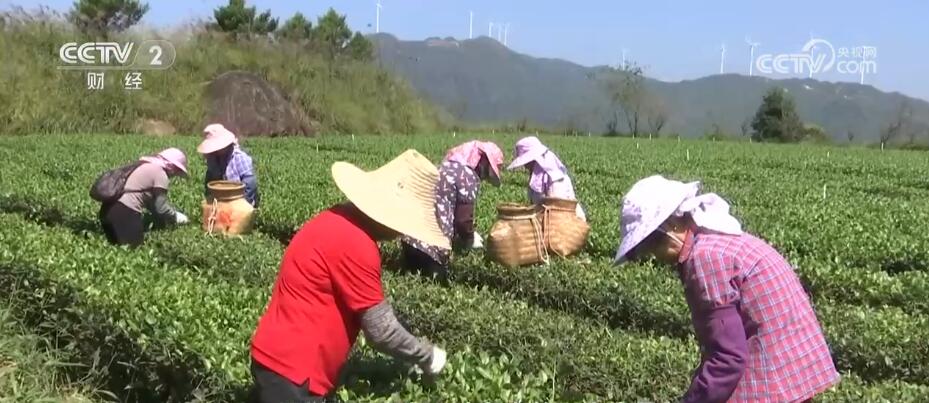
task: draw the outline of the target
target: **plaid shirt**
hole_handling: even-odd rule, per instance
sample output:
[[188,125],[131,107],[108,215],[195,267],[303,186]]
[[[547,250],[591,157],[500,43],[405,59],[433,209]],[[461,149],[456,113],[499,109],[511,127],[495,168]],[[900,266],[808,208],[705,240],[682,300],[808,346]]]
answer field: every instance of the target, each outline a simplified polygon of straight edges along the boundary
[[253,166],[251,157],[236,146],[225,168],[225,180],[236,180],[241,182],[246,176],[254,176]]
[[229,158],[225,161],[214,158],[207,158],[207,171],[204,184],[205,188],[207,183],[214,180],[225,180],[241,182],[246,185],[246,197],[250,203],[257,206],[258,197],[257,190],[257,183],[251,157],[243,151],[237,146],[235,146]]
[[[748,234],[737,236],[700,233],[688,237],[682,250],[678,266],[703,358],[687,396],[729,396],[728,402],[793,402],[808,399],[838,383],[839,379],[827,344],[809,299],[791,266],[767,242]],[[734,307],[743,329],[726,328],[723,320],[710,320],[712,313],[724,307]],[[728,360],[719,351],[747,351],[747,356]],[[723,381],[713,378],[727,372],[736,374]]]

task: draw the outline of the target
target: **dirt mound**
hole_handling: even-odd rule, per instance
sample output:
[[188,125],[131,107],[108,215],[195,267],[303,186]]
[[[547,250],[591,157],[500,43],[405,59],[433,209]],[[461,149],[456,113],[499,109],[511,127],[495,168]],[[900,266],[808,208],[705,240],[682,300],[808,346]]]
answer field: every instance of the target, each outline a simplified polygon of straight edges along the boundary
[[207,110],[207,121],[203,124],[220,123],[237,135],[242,137],[257,136],[276,136],[293,135],[314,136],[315,131],[309,118],[278,87],[255,74],[242,71],[231,71],[220,75],[210,82],[206,90]]

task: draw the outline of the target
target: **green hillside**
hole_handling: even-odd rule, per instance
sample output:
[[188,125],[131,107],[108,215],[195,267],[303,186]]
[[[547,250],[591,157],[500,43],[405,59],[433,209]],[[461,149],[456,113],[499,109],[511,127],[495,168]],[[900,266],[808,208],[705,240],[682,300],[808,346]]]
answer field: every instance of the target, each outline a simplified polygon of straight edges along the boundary
[[[371,36],[377,45],[381,64],[409,80],[415,89],[459,119],[473,124],[494,123],[510,124],[526,118],[531,125],[539,125],[554,129],[603,132],[613,109],[600,84],[591,78],[603,67],[589,68],[562,60],[538,58],[514,52],[492,39],[485,37],[459,41],[452,38],[403,41],[386,34]],[[912,109],[910,131],[923,142],[929,142],[929,102],[852,83],[832,83],[806,79],[773,80],[766,78],[726,74],[674,83],[646,80],[647,89],[658,96],[668,111],[667,127],[661,132],[695,136],[715,131],[716,127],[729,135],[740,135],[742,123],[757,109],[766,90],[773,86],[785,87],[795,98],[800,119],[821,126],[836,140],[846,142],[851,132],[855,142],[877,142],[882,129],[895,118],[903,101]]]
[[433,132],[439,125],[437,110],[413,93],[406,83],[378,67],[375,63],[347,58],[328,59],[324,53],[302,44],[264,38],[240,39],[207,30],[203,23],[178,31],[113,34],[109,40],[122,41],[163,38],[171,41],[176,48],[177,60],[168,70],[142,72],[142,89],[138,91],[125,90],[123,84],[126,71],[110,70],[105,72],[105,84],[103,90],[88,90],[84,71],[59,70],[59,47],[68,42],[93,42],[91,38],[77,32],[59,15],[45,12],[37,13],[8,12],[0,15],[0,46],[3,62],[0,66],[0,134],[100,132],[132,133],[143,118],[168,122],[180,133],[198,133],[205,124],[206,107],[203,95],[207,84],[218,75],[231,70],[243,70],[255,73],[280,86],[291,100],[309,116],[318,131],[328,133],[410,133]]

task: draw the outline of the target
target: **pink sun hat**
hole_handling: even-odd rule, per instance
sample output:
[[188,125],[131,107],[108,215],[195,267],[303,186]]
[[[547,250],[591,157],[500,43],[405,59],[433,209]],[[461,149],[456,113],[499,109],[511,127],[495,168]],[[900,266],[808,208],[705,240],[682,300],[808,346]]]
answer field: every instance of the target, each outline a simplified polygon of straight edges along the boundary
[[160,152],[154,156],[148,156],[140,158],[141,161],[155,164],[165,169],[170,165],[175,167],[181,171],[185,176],[188,175],[187,164],[187,158],[183,151],[177,148],[169,148]]
[[204,130],[204,139],[197,148],[198,153],[203,154],[209,154],[223,149],[232,144],[237,144],[237,140],[235,135],[221,124],[209,124]]
[[490,166],[497,183],[499,185],[500,177],[500,172],[505,158],[502,150],[493,142],[481,142],[478,146],[487,158],[490,163]]
[[490,164],[495,184],[499,184],[500,176],[500,170],[504,161],[504,155],[501,149],[494,142],[472,140],[450,149],[446,155],[445,159],[451,161],[456,161],[464,164],[472,168],[477,168],[482,156],[486,156]]

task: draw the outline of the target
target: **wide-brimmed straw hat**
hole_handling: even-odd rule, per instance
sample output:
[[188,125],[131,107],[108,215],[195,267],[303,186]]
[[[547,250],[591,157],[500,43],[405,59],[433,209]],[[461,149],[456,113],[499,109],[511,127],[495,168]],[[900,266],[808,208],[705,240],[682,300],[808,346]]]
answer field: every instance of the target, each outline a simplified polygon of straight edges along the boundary
[[432,162],[415,150],[409,149],[386,164],[372,171],[365,171],[352,164],[345,162],[337,162],[332,165],[331,170],[334,181],[343,194],[362,212],[375,221],[401,234],[433,246],[447,249],[451,248],[450,241],[441,231],[435,212],[435,203],[434,190],[439,177],[437,168]]
[[204,139],[197,148],[198,153],[203,154],[210,154],[223,149],[237,142],[235,135],[221,124],[211,124],[204,128]]

